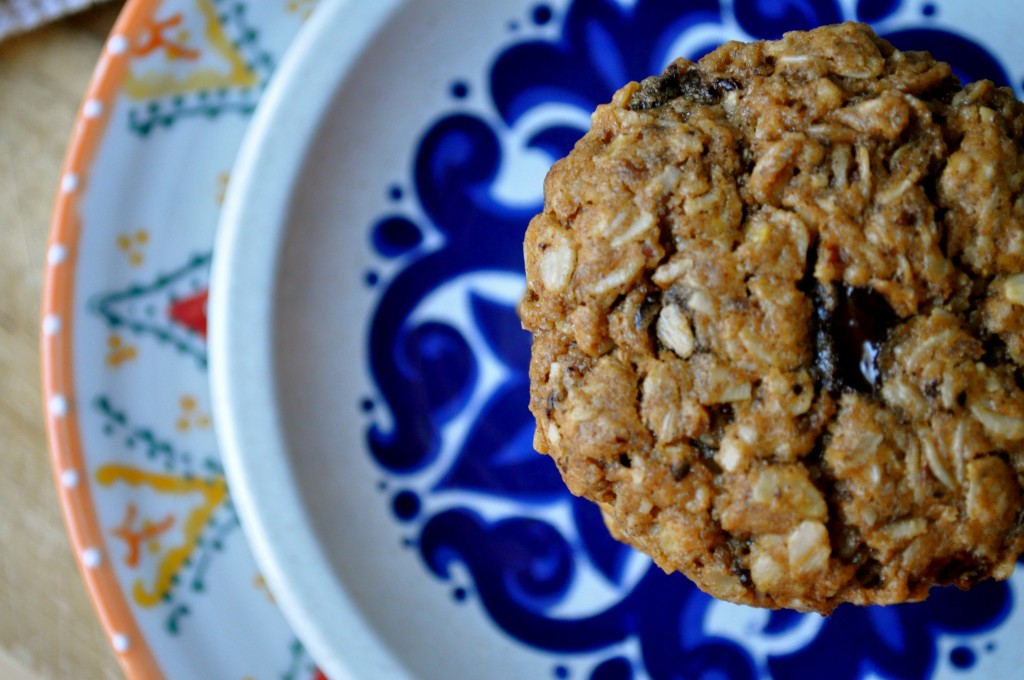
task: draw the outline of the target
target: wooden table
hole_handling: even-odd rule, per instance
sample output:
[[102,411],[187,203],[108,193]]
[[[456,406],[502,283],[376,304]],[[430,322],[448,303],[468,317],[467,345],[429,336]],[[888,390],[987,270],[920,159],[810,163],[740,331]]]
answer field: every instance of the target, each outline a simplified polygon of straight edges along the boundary
[[123,3],[118,0],[36,31],[0,42],[0,274],[5,298],[0,310],[0,589],[0,678],[6,680],[123,678],[121,672],[105,638],[74,563],[56,497],[44,434],[40,391],[38,343],[42,269],[51,208],[62,158],[78,107],[105,39]]

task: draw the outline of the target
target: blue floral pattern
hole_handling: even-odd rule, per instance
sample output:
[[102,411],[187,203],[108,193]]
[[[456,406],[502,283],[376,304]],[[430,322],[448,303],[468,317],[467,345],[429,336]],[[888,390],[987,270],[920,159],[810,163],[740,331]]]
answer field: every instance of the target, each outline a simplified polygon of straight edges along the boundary
[[[1006,85],[1007,73],[995,56],[967,38],[929,25],[937,7],[927,4],[912,22],[892,20],[905,8],[902,0],[858,0],[851,16],[846,2],[810,0],[656,1],[575,0],[563,11],[537,4],[525,23],[560,25],[556,38],[525,37],[495,55],[485,87],[495,116],[486,118],[454,108],[426,129],[414,151],[411,198],[418,210],[383,215],[369,230],[369,240],[380,261],[396,272],[387,279],[369,271],[366,284],[379,290],[367,345],[378,397],[362,406],[373,415],[379,403],[389,418],[369,417],[367,448],[385,476],[381,489],[401,489],[392,497],[395,516],[415,533],[408,543],[420,552],[426,568],[441,581],[452,581],[455,565],[469,572],[473,584],[452,590],[458,603],[475,597],[499,629],[526,645],[552,653],[554,677],[567,677],[574,653],[604,652],[583,671],[594,680],[648,678],[803,678],[809,668],[827,667],[836,680],[853,680],[870,675],[914,679],[930,678],[940,662],[940,639],[945,635],[977,639],[1006,621],[1013,592],[1006,583],[985,583],[969,593],[940,589],[926,603],[887,608],[842,607],[829,619],[786,612],[744,611],[708,598],[680,575],[667,576],[609,536],[594,505],[571,497],[551,462],[532,450],[533,419],[527,409],[530,338],[520,327],[515,306],[523,284],[521,242],[528,220],[541,209],[540,176],[518,177],[519,194],[511,198],[505,186],[517,167],[543,167],[567,153],[586,129],[589,112],[624,83],[658,72],[678,53],[695,59],[715,45],[691,35],[774,39],[784,31],[851,19],[881,23],[882,34],[905,49],[927,49],[952,63],[963,81],[986,77]],[[970,668],[981,649],[960,645],[948,657],[954,668]],[[731,616],[746,620],[745,632],[715,623]],[[458,101],[471,85],[457,81],[450,93]],[[584,580],[600,596],[579,597]],[[390,193],[397,204],[405,191],[396,185]],[[509,29],[521,30],[523,22],[513,18]]]

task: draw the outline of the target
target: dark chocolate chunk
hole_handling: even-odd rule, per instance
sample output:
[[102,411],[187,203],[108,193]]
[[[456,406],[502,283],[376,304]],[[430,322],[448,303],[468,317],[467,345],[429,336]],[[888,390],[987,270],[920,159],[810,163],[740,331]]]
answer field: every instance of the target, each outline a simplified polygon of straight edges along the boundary
[[662,74],[645,78],[640,84],[640,88],[632,96],[629,103],[630,110],[645,110],[662,106],[675,99],[682,98],[699,105],[710,105],[718,103],[720,95],[718,86],[705,80],[694,63],[685,69],[674,63],[669,65]]
[[898,317],[883,296],[872,289],[845,287],[833,320],[832,327],[841,381],[847,386],[863,392],[872,392],[881,385],[881,377],[878,364],[878,354],[891,329],[898,321]]
[[815,311],[815,367],[818,379],[823,389],[835,393],[847,389],[870,393],[877,389],[881,383],[878,355],[890,331],[899,319],[883,296],[870,288],[827,286],[820,284],[813,289],[812,298]]

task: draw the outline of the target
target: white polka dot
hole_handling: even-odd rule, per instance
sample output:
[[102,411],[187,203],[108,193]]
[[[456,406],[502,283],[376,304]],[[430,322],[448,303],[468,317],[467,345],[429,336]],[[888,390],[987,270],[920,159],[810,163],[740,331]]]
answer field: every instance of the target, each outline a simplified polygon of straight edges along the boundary
[[84,566],[89,569],[96,569],[102,562],[102,554],[98,549],[89,547],[83,550],[81,554],[81,560]]
[[49,412],[54,416],[61,417],[67,414],[68,408],[68,403],[66,397],[58,394],[49,398],[48,403]]
[[121,55],[128,51],[129,43],[126,37],[122,35],[112,35],[109,40],[107,46],[109,52],[114,55]]
[[47,253],[47,261],[51,266],[63,263],[67,257],[67,248],[63,245],[58,243],[51,245]]
[[60,473],[60,482],[63,487],[69,489],[76,488],[79,483],[79,473],[73,469],[66,469]]
[[61,330],[62,324],[61,318],[55,314],[49,314],[44,317],[42,321],[42,331],[44,335],[49,336],[55,335]]
[[102,115],[104,108],[102,102],[96,99],[89,99],[84,102],[82,112],[84,117],[88,119],[93,119]]
[[78,175],[74,173],[67,173],[62,176],[60,184],[60,188],[63,193],[71,193],[76,191],[80,185],[80,180]]
[[116,633],[111,637],[112,646],[117,653],[124,653],[128,651],[130,647],[130,640],[128,636],[120,633]]

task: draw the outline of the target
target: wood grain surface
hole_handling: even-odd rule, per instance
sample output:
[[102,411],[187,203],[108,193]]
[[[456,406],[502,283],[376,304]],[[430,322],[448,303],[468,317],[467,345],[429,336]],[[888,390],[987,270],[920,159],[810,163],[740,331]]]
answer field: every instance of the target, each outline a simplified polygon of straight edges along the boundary
[[63,155],[76,113],[104,41],[123,3],[117,0],[43,28],[0,43],[0,283],[4,297],[0,307],[0,676],[3,680],[119,678],[123,676],[102,631],[76,567],[61,516],[52,479],[42,417],[38,344],[42,272],[51,208]]

